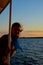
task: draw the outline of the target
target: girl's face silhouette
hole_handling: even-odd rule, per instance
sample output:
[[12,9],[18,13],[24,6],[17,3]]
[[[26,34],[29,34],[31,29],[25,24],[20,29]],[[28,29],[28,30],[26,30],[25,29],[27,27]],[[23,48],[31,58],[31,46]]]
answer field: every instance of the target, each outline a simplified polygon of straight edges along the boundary
[[20,31],[21,33],[20,27],[16,26],[14,28],[13,26],[12,32],[13,34],[19,37]]

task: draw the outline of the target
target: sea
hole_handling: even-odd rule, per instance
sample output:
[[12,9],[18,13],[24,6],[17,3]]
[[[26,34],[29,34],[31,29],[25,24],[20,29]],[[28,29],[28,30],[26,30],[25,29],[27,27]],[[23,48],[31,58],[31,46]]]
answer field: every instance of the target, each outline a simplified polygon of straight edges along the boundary
[[22,51],[19,49],[17,49],[17,51],[15,55],[11,58],[11,65],[43,65],[43,38],[19,38],[19,40],[18,41],[23,51]]

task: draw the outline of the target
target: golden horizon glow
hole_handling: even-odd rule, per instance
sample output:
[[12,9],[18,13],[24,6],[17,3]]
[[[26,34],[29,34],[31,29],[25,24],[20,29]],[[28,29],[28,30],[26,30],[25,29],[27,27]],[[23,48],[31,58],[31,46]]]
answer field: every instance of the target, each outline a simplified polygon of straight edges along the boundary
[[29,32],[22,32],[20,36],[21,37],[43,37],[43,32],[39,31],[34,32],[36,31],[33,31]]

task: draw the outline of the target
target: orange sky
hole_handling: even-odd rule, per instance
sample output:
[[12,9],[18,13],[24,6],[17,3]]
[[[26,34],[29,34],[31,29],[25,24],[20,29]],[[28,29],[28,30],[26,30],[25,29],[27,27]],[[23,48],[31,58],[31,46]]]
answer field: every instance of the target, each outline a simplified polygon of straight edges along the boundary
[[22,32],[20,36],[25,37],[43,37],[43,32]]

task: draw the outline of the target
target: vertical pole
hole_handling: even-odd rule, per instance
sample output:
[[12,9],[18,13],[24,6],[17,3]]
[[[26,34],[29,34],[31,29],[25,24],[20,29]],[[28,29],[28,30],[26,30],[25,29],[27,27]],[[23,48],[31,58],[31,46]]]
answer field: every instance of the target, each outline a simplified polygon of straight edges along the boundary
[[[11,20],[12,8],[12,0],[10,0],[10,6],[9,17],[9,32],[8,41],[8,45],[10,49],[11,47]],[[10,65],[10,54],[9,52],[8,59],[8,64]]]

